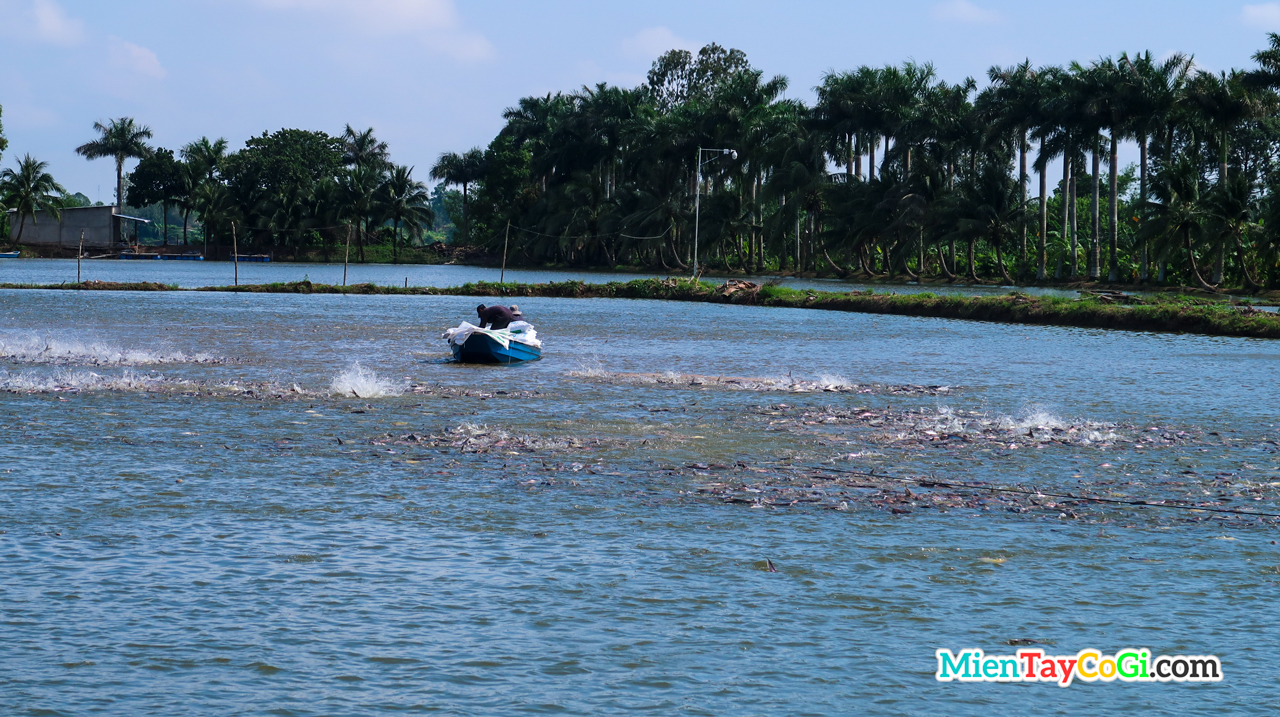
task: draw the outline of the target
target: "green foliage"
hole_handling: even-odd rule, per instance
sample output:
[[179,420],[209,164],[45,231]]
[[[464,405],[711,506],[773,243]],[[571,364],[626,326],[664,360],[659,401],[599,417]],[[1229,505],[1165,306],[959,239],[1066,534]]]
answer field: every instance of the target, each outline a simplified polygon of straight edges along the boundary
[[136,168],[128,176],[127,205],[134,207],[143,207],[153,204],[161,204],[166,206],[174,202],[183,191],[185,167],[176,159],[173,151],[161,148],[139,162]]
[[243,206],[250,206],[263,199],[278,196],[294,189],[309,188],[322,179],[334,177],[343,165],[343,141],[324,132],[295,129],[282,129],[270,134],[266,133],[248,140],[243,150],[230,155],[223,161],[220,171],[234,200]]

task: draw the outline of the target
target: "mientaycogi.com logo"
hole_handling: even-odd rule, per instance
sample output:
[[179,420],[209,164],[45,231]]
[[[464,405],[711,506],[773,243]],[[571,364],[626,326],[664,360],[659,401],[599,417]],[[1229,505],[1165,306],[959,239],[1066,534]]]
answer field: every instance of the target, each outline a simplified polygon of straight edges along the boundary
[[1097,649],[1085,649],[1074,655],[1057,656],[1047,655],[1040,649],[1019,649],[1015,655],[986,656],[981,649],[961,650],[958,654],[946,649],[938,649],[936,679],[941,682],[1054,682],[1066,688],[1076,679],[1086,682],[1217,682],[1222,680],[1221,661],[1214,655],[1197,655],[1153,656],[1148,649],[1125,649],[1108,655]]

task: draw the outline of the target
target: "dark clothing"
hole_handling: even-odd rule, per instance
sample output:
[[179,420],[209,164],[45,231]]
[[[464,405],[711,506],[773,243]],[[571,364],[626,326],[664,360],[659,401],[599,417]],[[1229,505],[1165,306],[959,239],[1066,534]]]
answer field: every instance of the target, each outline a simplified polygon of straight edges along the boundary
[[478,312],[481,329],[484,328],[486,324],[490,324],[489,328],[496,330],[507,328],[511,324],[514,319],[514,315],[507,307],[499,305],[486,307],[483,311]]

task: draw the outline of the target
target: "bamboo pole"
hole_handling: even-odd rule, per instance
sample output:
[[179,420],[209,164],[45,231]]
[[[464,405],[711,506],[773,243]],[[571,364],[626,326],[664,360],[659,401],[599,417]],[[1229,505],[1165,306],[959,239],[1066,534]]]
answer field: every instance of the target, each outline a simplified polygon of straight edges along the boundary
[[233,260],[234,280],[235,286],[238,286],[238,242],[235,224],[233,221],[231,225],[233,236]]
[[77,284],[81,283],[81,262],[83,254],[83,246],[85,230],[82,229],[80,234],[79,247],[77,258]]
[[342,286],[346,287],[347,279],[347,273],[349,258],[352,230],[351,226],[349,224],[348,227],[346,246],[344,257],[344,262],[343,281]]
[[509,238],[509,234],[511,222],[508,219],[506,230],[504,237],[504,249],[502,262],[502,266],[500,274],[500,283],[504,283],[505,277],[505,267],[507,256]]

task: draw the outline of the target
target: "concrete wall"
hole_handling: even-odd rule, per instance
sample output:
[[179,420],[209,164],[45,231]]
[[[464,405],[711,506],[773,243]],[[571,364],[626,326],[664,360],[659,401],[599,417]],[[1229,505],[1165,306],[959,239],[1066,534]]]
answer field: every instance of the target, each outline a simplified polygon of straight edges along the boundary
[[[71,249],[78,247],[82,229],[84,233],[84,245],[86,249],[111,249],[117,244],[120,220],[115,219],[115,206],[102,206],[62,209],[60,223],[44,212],[36,212],[34,224],[31,216],[27,215],[21,236],[21,244],[36,246],[56,246]],[[12,209],[9,213],[10,241],[18,241],[19,226],[22,221]]]

